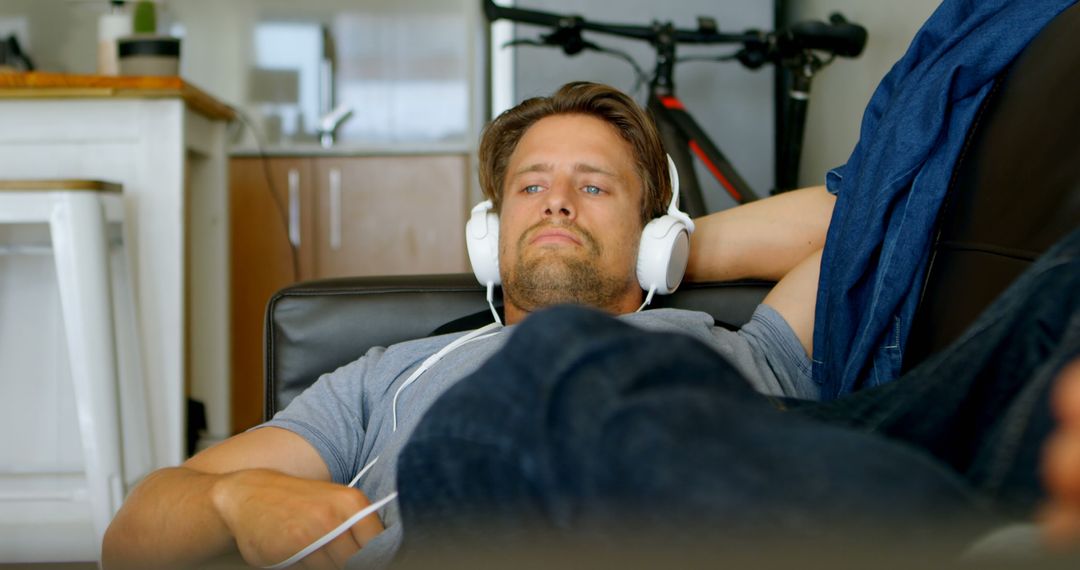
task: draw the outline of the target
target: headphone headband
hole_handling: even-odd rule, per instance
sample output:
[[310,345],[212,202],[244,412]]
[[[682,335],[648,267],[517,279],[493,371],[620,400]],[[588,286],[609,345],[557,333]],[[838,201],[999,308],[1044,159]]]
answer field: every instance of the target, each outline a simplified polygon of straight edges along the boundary
[[670,154],[666,155],[669,168],[669,175],[672,191],[672,196],[667,211],[666,215],[674,217],[683,223],[689,233],[693,233],[695,229],[695,225],[691,218],[684,212],[679,210],[680,182],[678,171]]

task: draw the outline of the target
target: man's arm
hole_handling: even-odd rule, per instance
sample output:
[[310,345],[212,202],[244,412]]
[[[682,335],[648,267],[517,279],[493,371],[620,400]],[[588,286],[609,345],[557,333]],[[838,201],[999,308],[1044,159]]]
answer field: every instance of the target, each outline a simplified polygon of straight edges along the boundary
[[687,281],[725,281],[749,278],[755,278],[778,281],[813,253],[823,248],[836,197],[827,192],[823,185],[785,193],[719,212],[695,220],[697,228],[691,238],[690,254],[686,275]]
[[[269,427],[240,434],[189,459],[181,467],[162,469],[151,474],[134,489],[106,532],[102,554],[105,568],[186,568],[238,549],[248,563],[263,566],[281,562],[370,503],[361,491],[330,483],[329,471],[316,450],[301,437],[285,429]],[[369,517],[304,561],[315,567],[343,567],[345,560],[383,529],[377,517]]]
[[836,197],[827,192],[824,185],[781,194],[707,216],[696,221],[698,227],[692,237],[687,273],[687,280],[718,281],[755,278],[778,281],[764,301],[784,318],[795,333],[807,354],[812,355],[812,340],[817,290],[822,252]]
[[780,280],[764,299],[763,303],[775,309],[785,320],[798,338],[807,356],[813,356],[813,333],[817,291],[822,253],[820,248],[800,262]]

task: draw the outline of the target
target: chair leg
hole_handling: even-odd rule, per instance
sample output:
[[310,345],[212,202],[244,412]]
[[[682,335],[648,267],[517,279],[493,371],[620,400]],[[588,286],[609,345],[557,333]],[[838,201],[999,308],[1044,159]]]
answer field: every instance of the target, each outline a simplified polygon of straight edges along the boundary
[[[112,297],[118,372],[121,439],[122,447],[121,455],[125,478],[142,476],[150,472],[154,468],[151,429],[148,413],[149,406],[144,379],[148,377],[144,372],[137,323],[138,318],[131,274],[130,250],[123,244],[118,252],[111,241],[109,247]],[[125,479],[123,487],[125,495],[133,481]],[[111,200],[112,196],[102,196],[103,200]]]
[[100,198],[97,194],[85,192],[57,193],[50,222],[64,325],[69,353],[78,422],[83,451],[89,497],[99,556],[101,539],[122,499],[122,473],[118,402],[118,377],[104,214]]

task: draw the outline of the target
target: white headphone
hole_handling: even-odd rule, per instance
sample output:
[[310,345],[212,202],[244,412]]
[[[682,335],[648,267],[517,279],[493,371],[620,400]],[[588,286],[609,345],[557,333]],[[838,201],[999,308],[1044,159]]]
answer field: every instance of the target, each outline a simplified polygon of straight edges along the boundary
[[[673,160],[667,156],[672,190],[672,198],[666,214],[652,220],[643,229],[637,258],[636,273],[641,288],[651,293],[670,294],[677,289],[684,275],[689,253],[689,236],[695,229],[694,223],[688,215],[678,209],[679,191],[679,177]],[[499,285],[501,281],[498,256],[499,228],[499,219],[496,213],[491,212],[493,205],[489,199],[473,207],[466,229],[467,248],[474,273],[481,284],[488,286]]]

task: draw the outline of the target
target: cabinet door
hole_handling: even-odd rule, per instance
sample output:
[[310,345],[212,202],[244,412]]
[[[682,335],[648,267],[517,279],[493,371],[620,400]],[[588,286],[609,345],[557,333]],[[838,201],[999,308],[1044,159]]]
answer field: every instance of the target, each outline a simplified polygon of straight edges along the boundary
[[312,163],[310,159],[276,158],[264,160],[259,158],[234,158],[230,162],[231,309],[232,313],[231,348],[231,390],[232,430],[238,432],[261,422],[263,406],[263,319],[267,301],[278,290],[296,281],[309,278],[312,272],[310,262],[313,233],[313,195],[311,188]]
[[314,269],[317,278],[345,276],[468,272],[464,230],[467,212],[468,160],[466,155],[418,155],[316,159],[317,210]]

